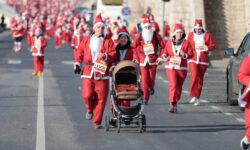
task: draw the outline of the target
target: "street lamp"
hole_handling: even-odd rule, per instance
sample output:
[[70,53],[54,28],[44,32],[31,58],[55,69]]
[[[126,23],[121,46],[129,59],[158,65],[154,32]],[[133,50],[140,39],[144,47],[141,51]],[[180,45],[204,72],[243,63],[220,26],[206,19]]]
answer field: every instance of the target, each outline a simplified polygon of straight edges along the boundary
[[163,2],[163,16],[162,20],[163,22],[162,29],[164,29],[165,19],[165,2],[170,2],[170,0],[162,0]]

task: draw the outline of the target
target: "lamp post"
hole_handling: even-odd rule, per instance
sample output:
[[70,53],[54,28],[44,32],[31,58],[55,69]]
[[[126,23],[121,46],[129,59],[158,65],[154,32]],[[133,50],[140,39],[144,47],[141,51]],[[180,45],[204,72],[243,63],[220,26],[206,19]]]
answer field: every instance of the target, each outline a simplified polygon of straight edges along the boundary
[[163,22],[162,26],[162,30],[164,30],[165,20],[165,2],[169,2],[171,0],[162,0],[163,2],[163,13],[162,18],[163,16],[162,20]]

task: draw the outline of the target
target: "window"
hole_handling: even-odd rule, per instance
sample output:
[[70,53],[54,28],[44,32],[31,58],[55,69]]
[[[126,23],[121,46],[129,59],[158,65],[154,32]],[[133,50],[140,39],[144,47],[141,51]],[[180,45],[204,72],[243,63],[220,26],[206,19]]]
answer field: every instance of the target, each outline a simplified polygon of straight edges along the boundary
[[248,34],[244,39],[241,44],[239,49],[238,52],[239,55],[245,57],[243,56],[249,55],[250,51],[250,34]]
[[102,0],[103,4],[106,5],[123,5],[123,0]]

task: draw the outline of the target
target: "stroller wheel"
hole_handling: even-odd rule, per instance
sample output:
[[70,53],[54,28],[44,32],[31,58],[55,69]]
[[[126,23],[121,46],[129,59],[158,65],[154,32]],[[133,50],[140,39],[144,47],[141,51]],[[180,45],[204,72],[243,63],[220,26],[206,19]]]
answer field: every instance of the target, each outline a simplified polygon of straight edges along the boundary
[[109,115],[106,115],[105,118],[105,130],[108,131],[109,131],[110,122],[110,118]]
[[121,124],[121,120],[120,117],[117,117],[117,123],[116,121],[117,125],[117,133],[120,133]]
[[145,115],[141,115],[139,118],[138,122],[139,128],[139,132],[142,133],[146,131],[146,119]]

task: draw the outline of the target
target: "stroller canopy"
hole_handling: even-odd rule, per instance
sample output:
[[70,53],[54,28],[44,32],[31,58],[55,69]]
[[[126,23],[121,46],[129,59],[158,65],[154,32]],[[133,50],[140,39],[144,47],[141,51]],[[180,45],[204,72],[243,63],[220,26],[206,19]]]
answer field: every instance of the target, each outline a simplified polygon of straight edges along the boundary
[[139,77],[139,68],[138,64],[132,61],[126,60],[119,62],[115,67],[112,73],[112,79],[115,83],[119,82],[120,83],[130,83],[135,84],[137,81]]

